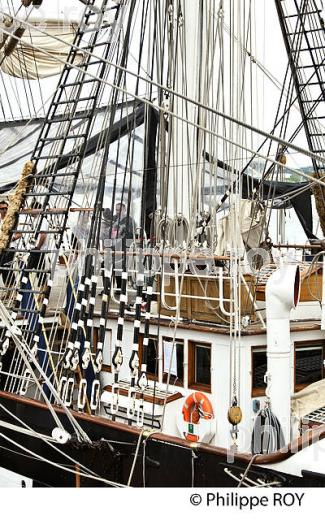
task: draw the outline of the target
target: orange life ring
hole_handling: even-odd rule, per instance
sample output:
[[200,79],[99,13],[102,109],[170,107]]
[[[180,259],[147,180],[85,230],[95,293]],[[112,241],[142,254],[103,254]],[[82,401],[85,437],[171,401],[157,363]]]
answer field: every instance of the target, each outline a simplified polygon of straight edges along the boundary
[[[183,417],[185,422],[192,424],[199,424],[201,418],[205,420],[211,420],[214,416],[212,405],[209,399],[204,393],[200,392],[194,392],[188,396],[184,403],[182,410]],[[184,435],[187,440],[197,442],[200,438],[192,433],[189,432]]]

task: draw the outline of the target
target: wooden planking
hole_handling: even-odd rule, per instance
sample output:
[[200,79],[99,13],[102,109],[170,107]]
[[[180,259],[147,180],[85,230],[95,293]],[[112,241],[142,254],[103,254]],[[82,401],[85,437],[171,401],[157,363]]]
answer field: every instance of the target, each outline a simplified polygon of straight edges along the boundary
[[[205,332],[213,334],[220,334],[229,336],[229,327],[224,327],[224,328],[217,324],[207,323],[189,323],[185,321],[180,321],[177,325],[178,329],[198,331],[199,332]],[[291,322],[290,327],[291,332],[312,331],[320,330],[320,321],[311,319],[313,320],[303,320]],[[242,328],[241,332],[241,336],[264,335],[266,334],[266,330],[261,324],[257,323],[248,326],[247,328]],[[172,322],[172,320],[167,317],[162,316],[150,318],[150,324],[154,326],[162,326],[169,327]],[[117,313],[108,312],[108,318],[117,321],[118,317]],[[128,322],[134,322],[134,317],[128,314],[124,319]],[[141,322],[144,323],[144,316],[141,316]],[[96,316],[100,318],[100,315]]]
[[[145,392],[144,396],[144,400],[145,402],[154,403],[157,405],[164,406],[165,401],[165,397],[160,397],[154,396]],[[177,393],[169,394],[167,395],[166,402],[167,404],[176,400],[183,398],[183,395],[179,392],[175,392]],[[128,388],[119,387],[119,394],[123,396],[128,397]],[[105,391],[112,392],[112,385],[106,385],[104,388]],[[136,399],[140,399],[141,397],[141,392],[137,390],[136,395]]]

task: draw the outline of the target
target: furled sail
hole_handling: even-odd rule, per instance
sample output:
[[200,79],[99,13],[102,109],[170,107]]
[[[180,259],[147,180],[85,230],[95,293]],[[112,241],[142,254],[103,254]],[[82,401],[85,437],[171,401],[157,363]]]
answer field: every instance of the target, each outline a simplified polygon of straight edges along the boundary
[[291,398],[291,411],[292,415],[299,419],[300,419],[325,405],[325,380],[323,379],[321,380],[309,385],[305,388],[294,394]]
[[[66,60],[77,29],[77,24],[60,20],[48,20],[41,23],[39,21],[28,22],[36,28],[27,28],[13,52],[3,60],[1,67],[3,72],[15,77],[32,80],[41,79],[53,76],[60,73],[63,68],[62,60]],[[82,57],[80,52],[79,62],[81,62]],[[58,42],[57,37],[63,42]],[[4,53],[0,52],[0,57]]]

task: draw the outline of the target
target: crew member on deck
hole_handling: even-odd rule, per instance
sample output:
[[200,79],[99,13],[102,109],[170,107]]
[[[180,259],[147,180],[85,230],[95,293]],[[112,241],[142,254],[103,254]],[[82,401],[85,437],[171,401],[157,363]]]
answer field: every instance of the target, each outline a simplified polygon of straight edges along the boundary
[[126,239],[133,239],[134,235],[135,227],[135,223],[131,216],[127,216],[126,204],[122,203],[117,203],[115,207],[116,213],[113,218],[112,232],[111,237],[113,239],[119,239],[123,240]]

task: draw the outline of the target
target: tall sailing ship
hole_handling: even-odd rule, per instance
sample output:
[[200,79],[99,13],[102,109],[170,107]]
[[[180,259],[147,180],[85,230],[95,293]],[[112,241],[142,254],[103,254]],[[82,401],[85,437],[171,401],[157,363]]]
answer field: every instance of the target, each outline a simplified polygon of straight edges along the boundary
[[[322,2],[315,0],[273,0],[274,7],[287,55],[287,70],[280,84],[257,57],[258,3],[250,0],[78,0],[84,11],[80,19],[67,21],[47,19],[47,0],[17,0],[0,7],[0,70],[4,94],[1,98],[0,209],[2,220],[0,236],[0,475],[24,486],[323,486],[325,482],[325,394],[324,371],[325,348],[324,215],[325,26]],[[278,91],[272,122],[260,128],[261,79],[265,75]],[[41,82],[54,82],[60,78],[49,102]],[[293,244],[289,222],[301,227],[300,241]],[[17,106],[22,111],[19,121],[13,114]],[[21,107],[30,110],[27,119]]]

